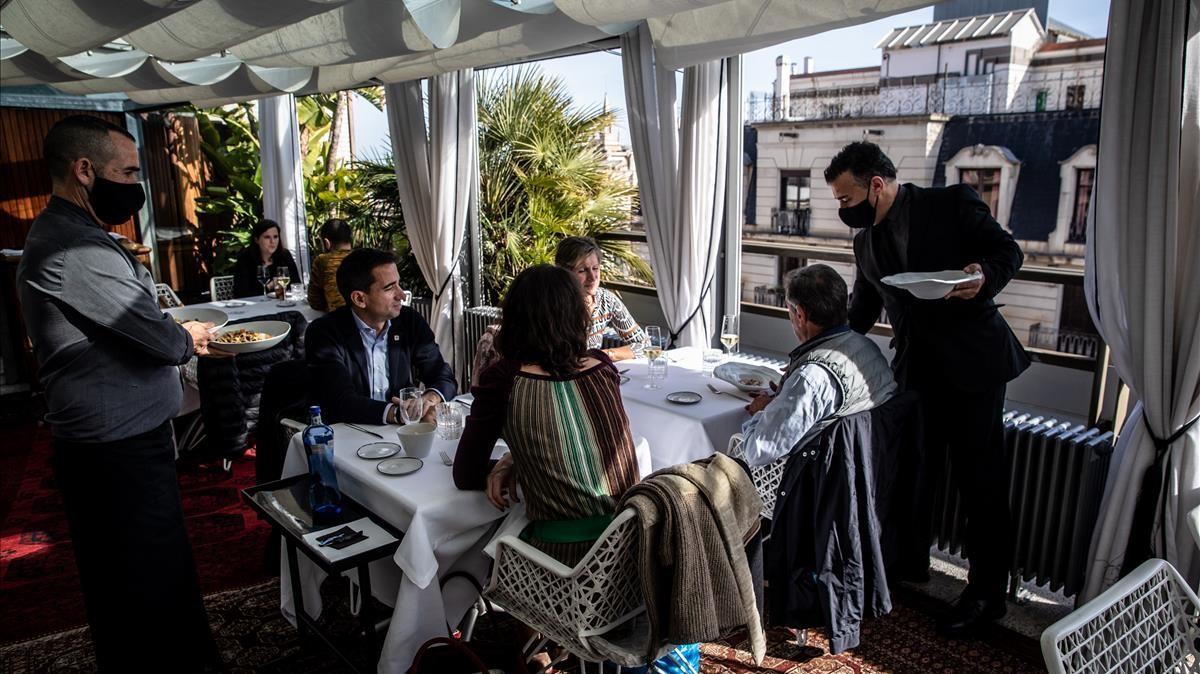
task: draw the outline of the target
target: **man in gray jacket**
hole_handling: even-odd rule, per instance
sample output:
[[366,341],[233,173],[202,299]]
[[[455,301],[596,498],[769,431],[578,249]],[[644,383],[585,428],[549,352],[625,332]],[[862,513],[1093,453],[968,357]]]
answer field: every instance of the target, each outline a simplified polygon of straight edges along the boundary
[[126,222],[143,204],[146,196],[138,180],[139,160],[133,137],[121,128],[96,117],[79,115],[60,120],[44,139],[44,153],[52,178],[52,197],[28,234],[18,272],[19,297],[46,391],[47,421],[53,428],[55,480],[61,488],[99,665],[104,671],[195,671],[219,662],[200,594],[194,561],[184,525],[170,420],[178,412],[182,394],[178,368],[194,354],[207,354],[208,324],[177,324],[159,308],[153,279],[145,267],[110,238],[104,227]]
[[835,270],[825,264],[813,264],[790,273],[785,282],[789,319],[800,346],[793,350],[784,377],[775,393],[756,396],[746,410],[753,416],[743,426],[743,446],[747,462],[753,466],[765,465],[788,455],[815,437],[835,419],[871,409],[887,401],[897,389],[891,368],[879,349],[869,338],[851,331],[847,323],[848,304],[846,283]]

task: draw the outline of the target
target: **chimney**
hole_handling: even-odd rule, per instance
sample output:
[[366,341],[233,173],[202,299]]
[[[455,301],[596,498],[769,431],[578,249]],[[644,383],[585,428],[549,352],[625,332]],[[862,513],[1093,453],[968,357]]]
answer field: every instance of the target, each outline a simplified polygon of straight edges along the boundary
[[813,64],[814,62],[813,57],[808,56],[803,58],[803,74],[813,74]]

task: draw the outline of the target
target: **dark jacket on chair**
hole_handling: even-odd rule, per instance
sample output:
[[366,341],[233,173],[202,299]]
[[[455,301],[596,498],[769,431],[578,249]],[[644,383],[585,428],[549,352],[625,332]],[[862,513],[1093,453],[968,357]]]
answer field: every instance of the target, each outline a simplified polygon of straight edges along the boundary
[[779,485],[770,534],[764,554],[765,578],[770,589],[768,610],[772,623],[794,627],[822,626],[829,629],[832,654],[858,646],[861,620],[889,613],[892,607],[886,570],[920,567],[920,555],[928,556],[928,548],[908,544],[916,540],[928,541],[928,536],[916,536],[915,499],[922,468],[916,393],[908,392],[895,397],[877,408],[839,419],[816,438],[791,455]]
[[[344,306],[316,320],[310,325],[306,338],[306,355],[309,366],[309,380],[311,399],[322,408],[323,419],[326,423],[345,422],[368,424],[381,424],[388,401],[371,400],[367,355],[356,323],[349,307]],[[418,381],[430,389],[436,389],[447,401],[456,396],[457,388],[452,369],[444,360],[427,323],[414,309],[403,307],[399,316],[392,320],[387,343],[388,351],[389,398]]]
[[[908,228],[907,253],[902,261],[889,227],[879,225],[863,229],[853,239],[858,271],[853,290],[849,321],[855,331],[866,334],[885,309],[895,331],[893,368],[901,390],[919,389],[948,382],[958,389],[979,392],[1012,380],[1029,366],[1029,358],[992,300],[1016,274],[1024,257],[1013,237],[999,225],[971,187],[962,184],[943,188],[923,188],[905,183],[899,208],[906,209]],[[922,300],[903,289],[883,284],[881,278],[901,272],[959,270],[971,263],[980,263],[986,280],[979,294],[970,300]]]

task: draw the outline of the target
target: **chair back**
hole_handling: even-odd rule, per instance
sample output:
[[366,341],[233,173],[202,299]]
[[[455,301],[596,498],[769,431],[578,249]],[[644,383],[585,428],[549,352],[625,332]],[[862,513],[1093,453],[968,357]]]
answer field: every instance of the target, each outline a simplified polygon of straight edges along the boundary
[[182,307],[184,305],[175,292],[169,285],[162,283],[155,284],[156,294],[161,308],[169,308]]
[[226,276],[214,276],[210,278],[210,295],[211,301],[222,301],[234,298],[234,278],[231,274]]
[[1129,674],[1197,671],[1200,655],[1196,645],[1200,634],[1197,619],[1200,612],[1200,600],[1172,565],[1162,559],[1151,559],[1142,564],[1107,590],[1046,629],[1041,635],[1041,647],[1048,671],[1052,674]]
[[645,662],[646,641],[617,651],[612,642],[596,638],[632,621],[645,611],[638,569],[638,532],[635,511],[628,508],[619,513],[576,566],[569,568],[515,536],[503,536],[497,543],[496,562],[486,595],[495,604],[504,608],[526,624],[581,658],[590,661],[611,660],[628,663]]

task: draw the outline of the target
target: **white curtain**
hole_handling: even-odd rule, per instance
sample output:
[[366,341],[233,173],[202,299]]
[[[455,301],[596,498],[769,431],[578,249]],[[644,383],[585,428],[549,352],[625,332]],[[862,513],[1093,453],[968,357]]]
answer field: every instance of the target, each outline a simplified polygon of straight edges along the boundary
[[259,133],[264,217],[280,223],[282,244],[292,252],[302,277],[308,274],[310,266],[307,239],[304,184],[295,98],[288,94],[258,99]]
[[[719,288],[714,288],[724,213],[728,145],[730,63],[727,59],[690,66],[683,71],[682,97],[680,101],[675,71],[658,66],[649,30],[643,25],[621,37],[627,113],[652,266],[659,298],[673,342],[678,346],[709,346],[721,318],[714,315]],[[677,119],[676,104],[681,108]]]
[[464,303],[462,290],[460,261],[465,237],[472,181],[477,161],[474,137],[477,131],[477,113],[473,69],[466,69],[429,78],[429,125],[427,130],[420,80],[386,85],[386,106],[398,184],[406,230],[416,260],[433,297],[431,328],[444,357],[460,372],[462,364],[457,361]]
[[1185,524],[1188,511],[1200,504],[1200,424],[1193,423],[1200,411],[1200,223],[1200,13],[1196,0],[1113,0],[1111,9],[1104,78],[1097,177],[1087,240],[1086,294],[1095,324],[1110,347],[1116,369],[1140,401],[1127,423],[1117,445],[1090,552],[1087,581],[1080,600],[1094,597],[1147,555],[1165,557],[1195,586],[1200,579],[1200,553]]

